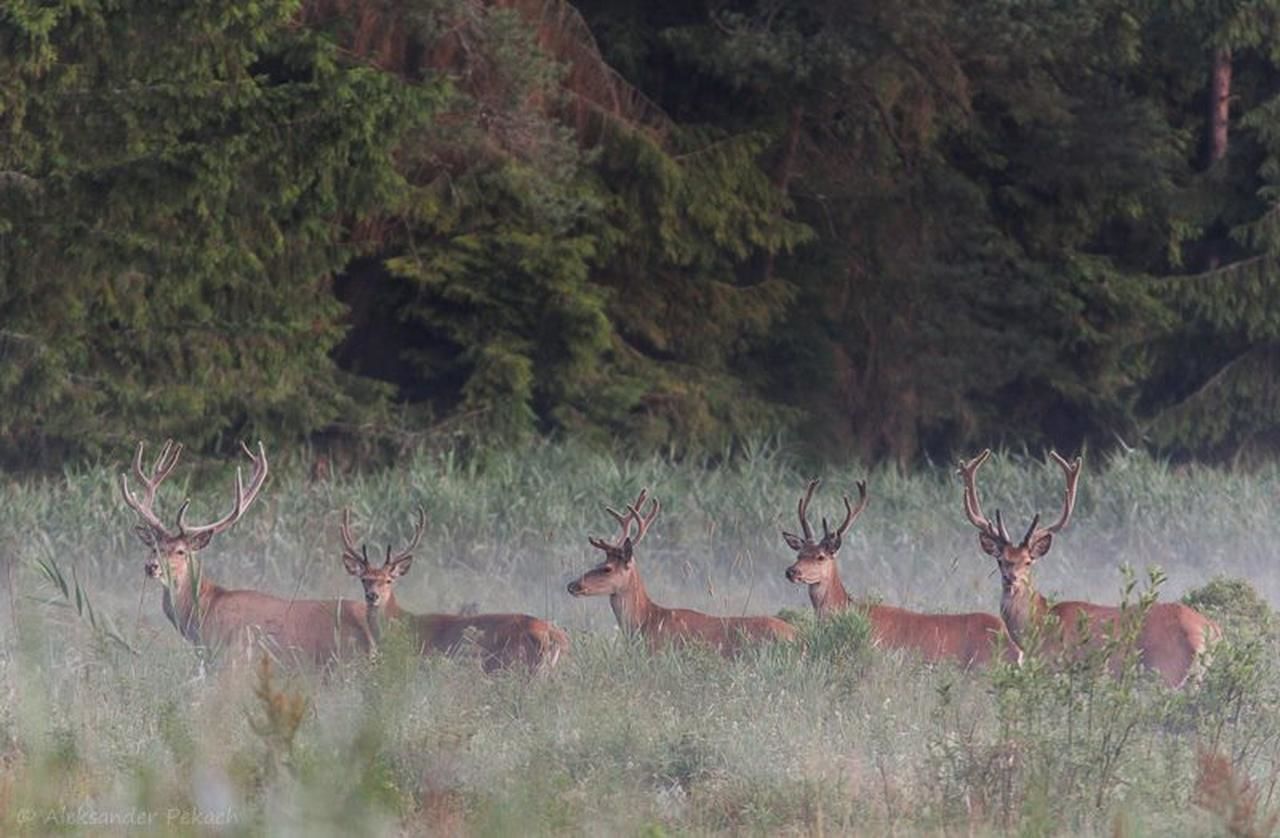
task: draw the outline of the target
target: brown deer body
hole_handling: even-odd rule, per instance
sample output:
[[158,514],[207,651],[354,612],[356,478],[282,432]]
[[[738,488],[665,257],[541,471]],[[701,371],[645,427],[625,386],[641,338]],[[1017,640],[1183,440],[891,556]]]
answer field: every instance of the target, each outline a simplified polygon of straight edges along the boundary
[[368,610],[368,620],[375,642],[381,641],[387,626],[404,625],[417,644],[419,653],[477,653],[485,671],[519,666],[534,672],[550,671],[569,647],[569,639],[565,632],[550,622],[524,614],[415,614],[402,610],[395,596],[394,583],[410,569],[413,554],[426,528],[426,510],[420,510],[418,524],[410,544],[406,549],[393,554],[389,545],[384,563],[378,568],[369,563],[366,549],[358,549],[350,530],[350,511],[345,509],[341,533],[344,547],[343,561],[347,571],[361,581]]
[[280,660],[324,666],[339,658],[370,652],[373,647],[373,636],[367,623],[363,604],[353,600],[290,600],[253,590],[224,588],[206,579],[200,579],[198,595],[192,590],[193,577],[189,571],[171,572],[170,581],[166,582],[163,604],[165,615],[191,643],[217,651],[230,653],[238,663],[247,660],[246,653],[261,644]]
[[234,526],[260,492],[268,472],[267,460],[260,445],[258,455],[245,448],[255,468],[247,492],[237,471],[235,506],[229,515],[207,526],[192,526],[185,523],[186,502],[180,507],[175,528],[168,528],[153,511],[156,489],[176,466],[182,447],[167,441],[148,476],[142,466],[143,446],[140,442],[134,460],[134,472],[145,488],[141,500],[129,492],[127,475],[121,475],[121,490],[125,503],[142,517],[136,533],[152,551],[144,566],[145,574],[164,584],[163,607],[165,615],[189,642],[229,656],[233,662],[244,661],[252,647],[263,646],[281,659],[325,665],[344,654],[370,651],[373,642],[363,603],[351,600],[291,600],[252,590],[227,589],[204,577],[195,553],[207,546],[213,536]]
[[[965,515],[978,530],[981,549],[996,559],[1002,580],[1001,613],[1014,639],[1022,644],[1038,630],[1041,652],[1053,659],[1087,654],[1100,648],[1110,638],[1119,640],[1127,629],[1135,629],[1135,643],[1141,664],[1159,675],[1168,686],[1176,688],[1184,684],[1207,651],[1207,647],[1222,636],[1217,624],[1181,603],[1154,603],[1144,612],[1140,626],[1127,626],[1125,622],[1140,611],[1080,601],[1065,601],[1052,604],[1035,589],[1031,574],[1034,562],[1048,553],[1054,536],[1069,522],[1073,510],[1081,464],[1079,457],[1070,464],[1054,451],[1051,456],[1063,471],[1066,481],[1063,512],[1057,523],[1041,529],[1037,513],[1021,543],[1012,542],[998,511],[994,525],[982,512],[976,484],[976,472],[991,454],[989,448],[967,463],[962,463],[959,470],[964,482]],[[1116,655],[1107,663],[1114,673],[1124,666],[1123,655]]]
[[[715,616],[689,609],[667,608],[656,604],[650,599],[635,563],[633,547],[642,538],[660,510],[659,502],[653,498],[651,511],[647,517],[639,513],[647,497],[647,490],[641,493],[626,515],[607,509],[621,525],[623,531],[615,543],[591,537],[590,544],[605,553],[605,560],[568,585],[567,591],[574,596],[608,596],[618,624],[625,633],[642,636],[651,650],[694,644],[706,645],[726,656],[738,654],[749,646],[770,642],[795,640],[796,629],[781,619],[765,616],[729,617]],[[639,528],[633,541],[630,533],[633,523]]]
[[868,618],[873,643],[880,648],[911,650],[931,662],[950,661],[964,666],[987,665],[1001,650],[1007,661],[1018,663],[1022,654],[999,618],[987,613],[925,614],[891,606],[856,602],[847,592],[839,575],[836,559],[844,535],[866,506],[868,499],[865,482],[858,481],[860,499],[856,510],[845,495],[846,517],[833,534],[823,519],[823,538],[816,539],[807,518],[807,507],[820,481],[812,480],[802,497],[798,509],[802,536],[783,531],[784,540],[798,555],[786,572],[786,578],[793,583],[807,585],[811,601],[819,619],[854,607],[862,610]]

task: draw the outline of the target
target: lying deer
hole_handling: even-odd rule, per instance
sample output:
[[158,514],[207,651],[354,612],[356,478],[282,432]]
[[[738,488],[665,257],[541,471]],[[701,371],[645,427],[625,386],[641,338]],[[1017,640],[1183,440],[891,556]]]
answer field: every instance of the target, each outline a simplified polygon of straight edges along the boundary
[[367,653],[372,647],[372,636],[367,623],[364,604],[350,600],[290,600],[257,591],[226,589],[203,576],[196,554],[210,543],[212,538],[236,525],[259,494],[268,476],[267,458],[260,443],[257,455],[241,444],[254,466],[247,490],[237,468],[235,500],[232,510],[221,519],[206,525],[189,525],[184,518],[190,501],[181,504],[173,528],[164,525],[153,509],[157,489],[177,465],[183,446],[167,441],[148,475],[143,470],[144,443],[139,442],[132,467],[144,490],[140,499],[129,490],[127,473],[121,475],[120,485],[124,502],[142,518],[136,532],[151,552],[144,565],[146,575],[164,584],[163,607],[165,615],[189,642],[219,653],[230,653],[232,661],[244,660],[252,647],[261,644],[278,656],[326,665],[339,656],[353,651]]
[[1008,661],[1018,663],[1022,654],[998,617],[985,613],[945,614],[923,614],[895,607],[855,601],[847,592],[839,576],[836,560],[844,535],[866,507],[868,499],[865,481],[857,482],[860,498],[856,509],[847,495],[843,496],[847,516],[833,533],[823,518],[823,537],[817,540],[807,518],[807,508],[820,481],[812,479],[799,503],[798,512],[802,536],[783,531],[784,540],[797,554],[796,560],[784,573],[792,583],[808,585],[810,599],[819,618],[851,608],[861,609],[869,619],[872,641],[876,646],[891,649],[907,649],[919,654],[927,661],[951,661],[966,666],[988,664],[1000,649]]
[[525,614],[413,614],[402,610],[396,598],[393,585],[411,568],[413,555],[425,531],[427,520],[425,509],[420,508],[416,528],[408,546],[395,554],[388,544],[383,564],[377,568],[370,563],[366,546],[357,547],[350,528],[350,510],[344,510],[340,532],[343,543],[343,562],[347,572],[361,580],[368,609],[369,623],[375,642],[380,640],[389,624],[403,623],[410,629],[422,654],[472,652],[478,653],[485,672],[520,665],[534,672],[545,672],[554,667],[569,645],[568,635],[554,624]]
[[[997,510],[994,525],[981,510],[975,475],[991,454],[989,448],[959,468],[964,484],[964,505],[967,519],[978,529],[981,550],[996,559],[1002,580],[1001,613],[1014,639],[1022,645],[1035,626],[1039,631],[1042,652],[1056,659],[1064,654],[1079,655],[1100,648],[1107,638],[1118,639],[1124,627],[1122,618],[1135,611],[1081,601],[1065,601],[1052,604],[1034,588],[1031,572],[1034,562],[1049,552],[1055,534],[1063,529],[1072,516],[1081,464],[1079,456],[1070,464],[1054,451],[1050,455],[1064,473],[1066,484],[1062,514],[1057,522],[1048,527],[1039,527],[1039,513],[1035,516],[1021,542],[1013,543]],[[1222,637],[1218,625],[1184,604],[1167,602],[1151,604],[1137,630],[1137,649],[1142,665],[1160,675],[1168,686],[1176,688],[1184,684],[1210,643]],[[1109,663],[1113,672],[1123,668],[1123,656],[1115,655]]]
[[[790,641],[796,638],[796,629],[782,620],[768,616],[734,617],[711,616],[694,610],[665,608],[656,604],[649,598],[635,562],[633,547],[640,542],[661,510],[656,497],[647,516],[640,514],[647,497],[647,490],[642,490],[625,515],[605,508],[621,525],[621,532],[614,542],[592,537],[588,543],[605,553],[604,561],[568,585],[568,592],[574,596],[608,595],[618,623],[624,632],[643,637],[651,649],[694,643],[706,644],[725,655],[734,655],[749,645],[773,641]],[[633,524],[636,528],[635,538],[630,535]]]

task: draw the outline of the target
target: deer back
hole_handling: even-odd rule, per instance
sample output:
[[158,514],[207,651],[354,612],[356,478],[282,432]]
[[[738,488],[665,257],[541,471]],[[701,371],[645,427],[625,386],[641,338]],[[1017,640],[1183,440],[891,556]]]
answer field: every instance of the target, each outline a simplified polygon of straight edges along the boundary
[[951,661],[965,666],[986,665],[995,659],[997,650],[1002,647],[1005,661],[1016,663],[1021,659],[1021,654],[1002,621],[994,615],[980,612],[955,614],[924,614],[890,606],[874,605],[867,609],[873,643],[883,648],[913,650],[930,662]]

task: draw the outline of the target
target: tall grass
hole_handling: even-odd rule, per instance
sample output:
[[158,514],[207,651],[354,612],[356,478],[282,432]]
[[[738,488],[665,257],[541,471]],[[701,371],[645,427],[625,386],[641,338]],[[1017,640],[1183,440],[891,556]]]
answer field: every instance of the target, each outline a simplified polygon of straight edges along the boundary
[[[56,480],[3,487],[0,556],[12,581],[0,611],[0,830],[115,832],[580,834],[945,832],[1263,834],[1276,824],[1280,723],[1274,618],[1280,475],[1178,470],[1139,454],[1086,465],[1075,518],[1037,570],[1045,592],[1116,603],[1126,582],[1120,565],[1164,570],[1161,598],[1173,598],[1223,575],[1250,581],[1216,583],[1195,593],[1232,633],[1199,688],[1171,695],[1136,669],[1122,679],[1037,666],[969,673],[870,648],[861,618],[814,624],[804,591],[782,579],[790,557],[777,530],[794,527],[795,503],[807,478],[777,450],[762,446],[736,465],[713,468],[614,458],[572,448],[546,446],[466,465],[446,456],[422,457],[395,470],[310,483],[303,468],[279,469],[246,519],[206,550],[204,573],[221,584],[305,597],[358,596],[359,584],[343,572],[337,530],[340,508],[352,507],[356,532],[375,544],[406,539],[419,503],[430,512],[429,532],[397,596],[411,611],[454,610],[465,602],[551,617],[572,632],[572,656],[548,679],[484,675],[466,661],[422,660],[393,638],[373,661],[346,661],[332,673],[205,669],[164,617],[110,469],[70,472]],[[999,583],[961,512],[959,479],[943,469],[909,476],[886,471],[828,474],[812,508],[832,516],[855,479],[867,477],[872,503],[846,539],[839,564],[849,590],[924,610],[998,610]],[[704,652],[652,655],[618,635],[606,601],[570,599],[563,585],[598,559],[585,536],[610,534],[616,525],[600,509],[628,501],[644,485],[662,499],[664,511],[639,551],[640,567],[655,600],[723,614],[799,609],[803,648],[768,648],[729,662]],[[981,476],[985,507],[1016,521],[1060,503],[1060,474],[1039,460],[996,457]],[[159,501],[168,514],[190,493],[194,520],[222,513],[231,496],[229,471],[180,468]]]

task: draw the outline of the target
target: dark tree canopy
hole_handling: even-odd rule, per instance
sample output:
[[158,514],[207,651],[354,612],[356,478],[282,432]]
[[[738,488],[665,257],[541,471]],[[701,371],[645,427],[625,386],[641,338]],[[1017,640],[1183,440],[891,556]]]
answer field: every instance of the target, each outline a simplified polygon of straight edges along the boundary
[[739,441],[778,431],[824,455],[910,463],[981,445],[1139,445],[1207,460],[1276,453],[1280,439],[1280,3],[958,2],[750,2],[451,0],[171,3],[18,0],[0,12],[0,463],[45,466],[168,435],[215,449],[251,433],[294,442],[324,434],[445,438],[483,448],[548,435],[682,454],[727,452]]

